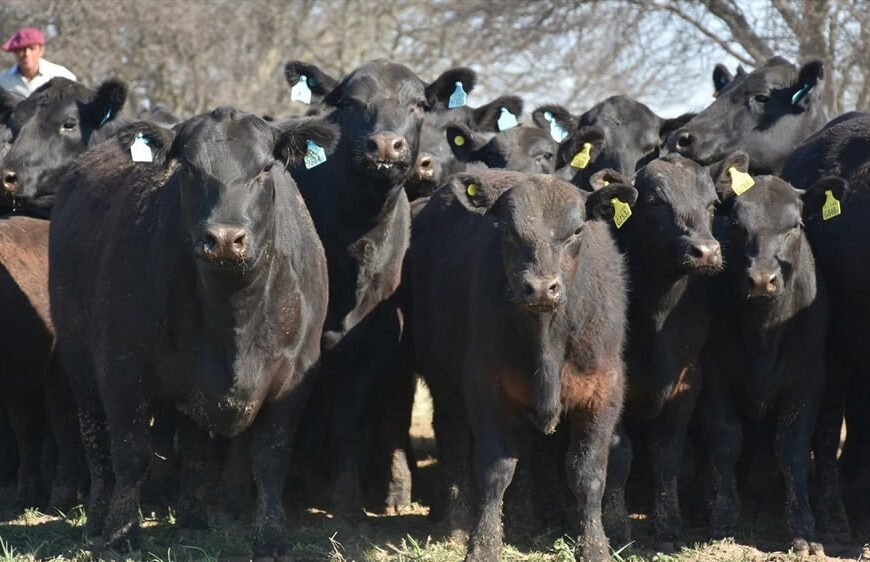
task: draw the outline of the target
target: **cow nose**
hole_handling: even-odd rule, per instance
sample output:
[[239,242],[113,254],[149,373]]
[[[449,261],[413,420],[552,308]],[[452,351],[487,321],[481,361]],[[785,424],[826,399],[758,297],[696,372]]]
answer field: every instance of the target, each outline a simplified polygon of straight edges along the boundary
[[688,252],[695,265],[701,267],[710,267],[714,268],[720,266],[722,261],[721,248],[719,242],[715,240],[698,240],[690,243]]
[[778,288],[777,277],[776,272],[765,271],[750,271],[748,274],[749,296],[769,296],[775,294]]
[[681,132],[677,133],[675,147],[677,152],[684,153],[691,151],[691,150],[694,145],[695,141],[694,136],[690,132],[686,131]]
[[367,144],[368,153],[379,161],[390,162],[394,162],[400,160],[406,149],[406,141],[403,136],[393,133],[377,133],[369,137]]
[[206,228],[202,244],[203,254],[211,259],[220,260],[238,260],[244,258],[247,250],[249,235],[248,231],[244,228],[227,225],[217,225]]
[[431,154],[425,153],[419,153],[413,172],[414,176],[420,179],[430,179],[434,174],[434,159]]
[[0,174],[2,176],[2,180],[3,188],[10,193],[14,194],[18,189],[18,179],[17,175],[14,170],[8,168],[4,168]]
[[523,283],[523,295],[526,305],[533,309],[553,309],[560,300],[562,293],[562,282],[558,276],[540,276],[538,277],[527,277]]

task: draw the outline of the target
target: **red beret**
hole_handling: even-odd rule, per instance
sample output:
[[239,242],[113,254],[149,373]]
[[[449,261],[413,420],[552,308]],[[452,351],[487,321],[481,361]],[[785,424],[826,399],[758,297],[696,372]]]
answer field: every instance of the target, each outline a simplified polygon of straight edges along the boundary
[[2,47],[4,51],[10,52],[19,49],[33,45],[44,45],[45,42],[44,35],[39,29],[32,27],[25,27],[15,32],[10,39],[5,42]]

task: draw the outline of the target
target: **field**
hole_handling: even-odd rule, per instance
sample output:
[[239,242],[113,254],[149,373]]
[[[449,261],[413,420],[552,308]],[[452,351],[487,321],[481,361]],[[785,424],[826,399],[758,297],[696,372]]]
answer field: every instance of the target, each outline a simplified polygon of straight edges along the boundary
[[[299,561],[446,562],[462,560],[465,549],[440,537],[427,519],[428,506],[416,502],[409,511],[393,516],[370,515],[364,523],[351,527],[334,524],[329,514],[312,508],[288,513],[291,531],[289,537],[293,559]],[[689,546],[674,554],[662,554],[651,551],[651,525],[644,515],[633,515],[632,532],[636,541],[617,550],[612,557],[617,561],[686,562],[700,560],[739,561],[795,561],[801,558],[791,553],[776,550],[785,544],[781,518],[772,513],[745,520],[736,538],[710,542],[696,542],[701,536],[701,530],[689,528]],[[85,515],[80,508],[65,514],[43,514],[31,509],[22,513],[13,508],[14,490],[5,489],[0,492],[0,562],[45,560],[86,562],[96,560],[86,548],[84,532]],[[194,544],[180,544],[174,540],[174,519],[171,513],[163,515],[143,514],[143,540],[142,559],[148,561],[247,560],[249,522],[214,522],[208,535]],[[506,547],[502,555],[505,561],[539,561],[568,562],[573,560],[570,537],[552,532]],[[431,449],[431,406],[424,389],[420,389],[412,430],[419,450]],[[829,560],[870,560],[870,546],[854,545],[825,545]],[[431,489],[434,476],[434,461],[430,458],[421,460],[420,476],[423,487]],[[817,555],[811,560],[822,561]]]

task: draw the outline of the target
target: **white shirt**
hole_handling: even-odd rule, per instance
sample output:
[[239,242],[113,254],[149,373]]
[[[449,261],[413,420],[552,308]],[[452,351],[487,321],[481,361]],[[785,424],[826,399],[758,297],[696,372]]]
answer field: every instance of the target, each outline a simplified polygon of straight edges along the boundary
[[76,76],[63,66],[50,62],[40,57],[38,70],[37,74],[29,81],[21,74],[17,64],[0,73],[0,87],[26,97],[38,88],[50,80],[55,77],[63,77],[75,81],[77,80]]

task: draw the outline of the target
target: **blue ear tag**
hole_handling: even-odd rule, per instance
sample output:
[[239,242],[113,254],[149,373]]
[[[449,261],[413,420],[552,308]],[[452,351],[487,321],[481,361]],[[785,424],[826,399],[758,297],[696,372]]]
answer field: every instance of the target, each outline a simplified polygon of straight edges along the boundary
[[99,125],[99,129],[100,128],[108,122],[111,117],[112,113],[112,109],[109,109],[101,121]]
[[454,91],[451,95],[448,101],[448,108],[452,109],[458,107],[462,107],[466,105],[467,95],[463,88],[462,82],[458,81],[454,84],[456,86]]
[[501,107],[500,116],[497,122],[498,131],[502,131],[516,127],[518,123],[516,116],[510,112],[510,110],[505,107]]
[[137,133],[134,138],[134,142],[130,145],[131,158],[133,162],[153,162],[152,152],[149,146],[149,140],[141,133]]
[[311,102],[312,93],[308,83],[308,79],[306,75],[300,75],[298,82],[291,88],[291,101],[298,101],[305,104],[310,104]]
[[544,114],[545,119],[550,123],[550,132],[551,136],[556,142],[561,143],[568,135],[567,131],[563,128],[553,116],[551,112],[547,111]]
[[326,161],[326,155],[324,149],[312,140],[307,140],[307,151],[304,157],[304,162],[306,169],[310,169],[319,165]]
[[796,105],[801,99],[807,95],[812,88],[811,84],[806,84],[794,94],[791,99],[791,104]]

